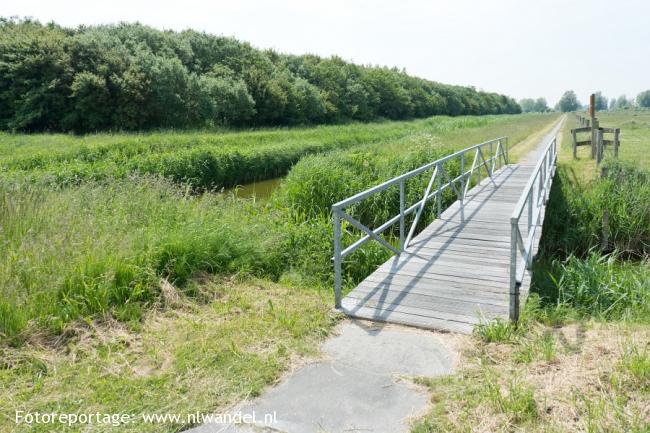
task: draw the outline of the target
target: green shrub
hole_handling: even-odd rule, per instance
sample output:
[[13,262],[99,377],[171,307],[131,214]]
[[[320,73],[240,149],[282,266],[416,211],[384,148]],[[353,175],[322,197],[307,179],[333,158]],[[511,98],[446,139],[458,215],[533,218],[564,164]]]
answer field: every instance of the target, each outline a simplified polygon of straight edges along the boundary
[[593,316],[605,319],[627,319],[647,321],[650,316],[650,269],[646,262],[637,263],[620,261],[616,254],[604,255],[593,251],[585,260],[571,255],[565,262],[555,261],[552,266],[551,272],[555,277],[557,293],[557,303],[575,310],[580,315],[586,317]]
[[650,254],[650,174],[646,171],[614,161],[610,161],[603,165],[608,174],[603,178],[597,178],[585,185],[574,178],[569,170],[561,169],[553,184],[544,225],[544,235],[541,246],[546,255],[565,257],[571,254],[583,257],[595,249],[607,253],[617,250],[622,256],[630,256],[641,258]]
[[280,215],[250,203],[208,194],[200,196],[189,195],[181,188],[161,179],[140,178],[113,182],[109,185],[88,183],[75,188],[54,190],[29,183],[15,184],[0,182],[0,276],[1,309],[0,334],[12,339],[23,330],[29,320],[36,320],[58,333],[66,324],[79,318],[114,314],[129,320],[136,318],[144,307],[158,301],[160,279],[165,278],[182,291],[189,280],[203,272],[214,274],[248,274],[279,278],[288,266],[288,235],[278,228],[281,223]]

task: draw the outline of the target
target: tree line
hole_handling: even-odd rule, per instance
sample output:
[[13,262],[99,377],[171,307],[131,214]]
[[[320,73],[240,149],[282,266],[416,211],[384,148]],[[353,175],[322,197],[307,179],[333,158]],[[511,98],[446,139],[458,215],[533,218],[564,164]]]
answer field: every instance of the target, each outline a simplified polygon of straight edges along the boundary
[[179,32],[159,30],[139,24],[84,26],[73,29],[51,23],[44,25],[35,20],[0,19],[0,128],[6,130],[29,131],[56,131],[141,130],[155,128],[187,128],[225,125],[237,126],[316,124],[380,119],[404,119],[440,115],[470,115],[517,113],[521,111],[516,101],[503,95],[480,91],[470,87],[452,86],[417,78],[395,68],[355,65],[338,57],[324,58],[313,55],[288,55],[269,50],[260,50],[233,38],[212,35],[191,30]]
[[[595,107],[596,111],[611,110],[620,110],[634,108],[650,108],[650,89],[637,94],[636,100],[627,98],[626,95],[622,95],[617,98],[616,97],[609,99],[600,92],[595,92]],[[573,90],[569,90],[564,93],[556,105],[556,110],[563,112],[568,112],[575,111],[581,108],[582,106]],[[521,103],[523,111],[527,111],[526,106],[523,99]]]
[[547,104],[546,98],[541,97],[536,99],[528,98],[520,99],[519,104],[523,113],[535,112],[539,112],[541,113],[551,111]]

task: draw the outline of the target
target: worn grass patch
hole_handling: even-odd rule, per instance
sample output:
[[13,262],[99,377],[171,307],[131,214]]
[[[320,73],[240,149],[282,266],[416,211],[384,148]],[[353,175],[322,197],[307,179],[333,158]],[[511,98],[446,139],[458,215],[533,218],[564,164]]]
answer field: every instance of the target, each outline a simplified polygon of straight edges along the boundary
[[[174,309],[160,309],[149,312],[137,333],[116,322],[99,325],[93,322],[68,330],[75,335],[62,345],[50,340],[30,343],[18,349],[3,348],[0,364],[0,414],[0,431],[33,432],[50,432],[53,425],[14,425],[14,411],[84,413],[193,413],[197,411],[211,413],[222,411],[243,399],[259,395],[266,386],[275,382],[297,357],[315,355],[319,341],[326,336],[336,321],[327,304],[316,291],[256,280],[243,283],[222,280],[198,284],[207,303],[189,302],[180,294]],[[175,424],[148,424],[136,422],[119,427],[120,431],[145,432],[178,431],[190,426]],[[107,427],[100,425],[77,426],[66,430],[57,424],[56,431],[104,432]]]
[[606,324],[586,322],[556,328],[535,325],[515,340],[487,344],[477,338],[464,351],[458,375],[436,379],[422,379],[421,382],[429,386],[433,394],[431,413],[414,426],[412,432],[507,432],[516,431],[539,432],[647,432],[650,425],[649,358],[650,327],[643,325]]

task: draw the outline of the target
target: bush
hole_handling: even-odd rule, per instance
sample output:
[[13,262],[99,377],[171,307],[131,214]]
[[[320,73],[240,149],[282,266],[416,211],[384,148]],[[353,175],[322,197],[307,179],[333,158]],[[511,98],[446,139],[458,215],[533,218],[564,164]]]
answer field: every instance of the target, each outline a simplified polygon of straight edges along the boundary
[[607,253],[617,250],[621,256],[641,258],[650,254],[650,175],[645,171],[617,162],[609,161],[603,166],[607,172],[606,178],[597,178],[585,185],[572,178],[571,172],[566,169],[560,169],[552,188],[543,232],[544,236],[541,247],[547,256],[559,255],[560,258],[572,255],[583,257],[595,249]]
[[558,305],[568,306],[584,317],[594,316],[602,319],[613,320],[630,319],[647,321],[650,317],[650,269],[646,263],[621,262],[616,254],[602,256],[594,251],[585,259],[580,259],[574,256],[569,257],[565,262],[554,262],[551,272],[556,283]]

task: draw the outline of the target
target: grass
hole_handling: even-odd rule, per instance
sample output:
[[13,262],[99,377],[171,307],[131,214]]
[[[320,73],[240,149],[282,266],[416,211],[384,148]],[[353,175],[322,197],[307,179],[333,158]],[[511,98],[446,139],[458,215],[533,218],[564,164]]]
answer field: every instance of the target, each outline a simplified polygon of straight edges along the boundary
[[21,333],[36,329],[48,329],[55,333],[63,332],[66,325],[80,318],[112,316],[126,322],[139,320],[147,307],[159,300],[161,280],[192,294],[188,283],[197,273],[262,275],[277,279],[284,269],[289,239],[274,223],[279,223],[273,212],[265,212],[249,202],[212,195],[194,196],[162,179],[144,179],[117,180],[109,185],[84,184],[73,189],[46,190],[29,184],[0,186],[0,217],[3,229],[0,235],[2,294],[0,305],[4,313],[0,333],[17,339]]
[[[246,398],[253,398],[278,379],[295,358],[316,356],[316,347],[338,320],[331,315],[328,302],[317,291],[307,288],[252,279],[241,282],[237,279],[217,280],[207,279],[200,286],[205,302],[198,303],[179,293],[174,305],[147,312],[138,330],[131,329],[118,322],[100,323],[92,321],[75,325],[76,337],[63,347],[26,344],[19,348],[0,348],[0,430],[19,432],[50,432],[53,425],[14,425],[14,411],[84,413],[125,413],[138,415],[142,413],[215,413],[223,411]],[[188,423],[170,424],[146,424],[137,418],[135,423],[119,426],[120,431],[133,432],[179,431],[189,427]],[[89,425],[85,431],[107,431],[100,425]],[[65,429],[57,425],[57,431],[79,431],[80,425]]]
[[557,328],[550,328],[536,324],[514,342],[496,342],[487,344],[477,339],[470,339],[465,344],[461,369],[455,375],[433,379],[422,378],[417,381],[429,387],[432,393],[432,409],[428,415],[414,424],[412,433],[453,432],[506,432],[515,431],[538,432],[646,432],[650,421],[648,410],[650,399],[648,391],[648,351],[646,344],[650,337],[650,331],[647,326],[588,322]]
[[34,135],[0,134],[0,171],[6,176],[28,177],[34,182],[56,185],[77,184],[84,181],[123,178],[133,174],[159,175],[195,188],[213,190],[283,176],[305,155],[349,148],[363,144],[382,144],[415,134],[444,134],[454,130],[466,130],[507,122],[516,123],[521,120],[515,116],[471,116],[455,117],[438,116],[425,119],[412,121],[324,126],[309,128],[283,128],[266,130],[216,133],[200,132],[169,132],[138,134],[101,134],[82,136],[38,134]]

